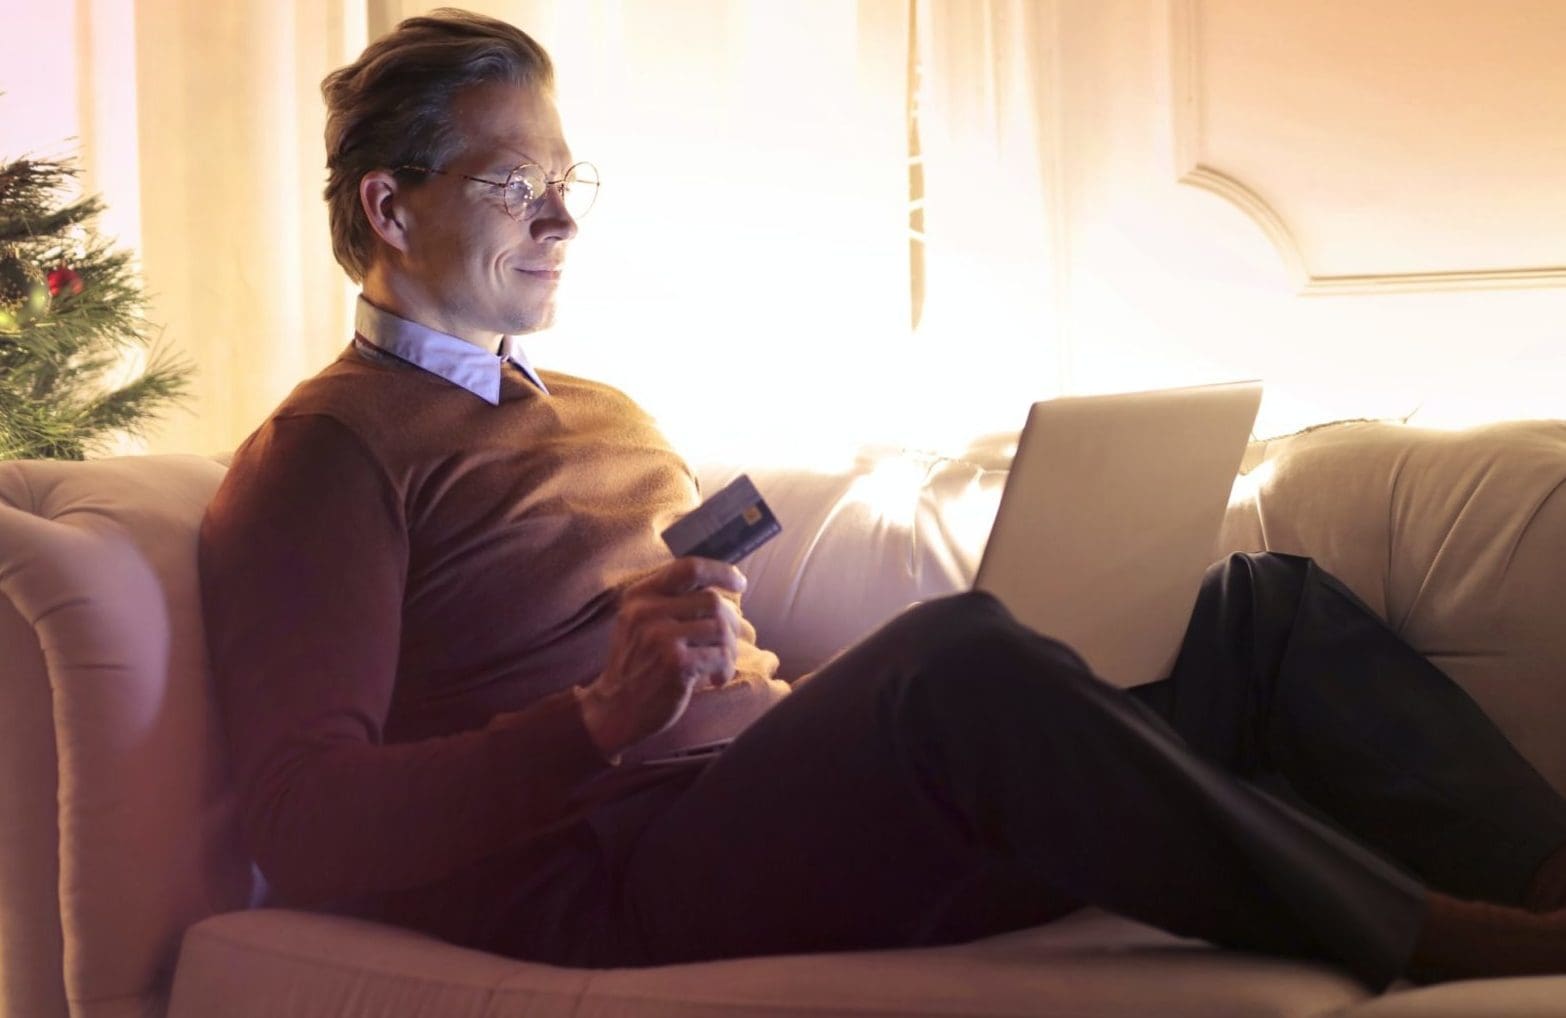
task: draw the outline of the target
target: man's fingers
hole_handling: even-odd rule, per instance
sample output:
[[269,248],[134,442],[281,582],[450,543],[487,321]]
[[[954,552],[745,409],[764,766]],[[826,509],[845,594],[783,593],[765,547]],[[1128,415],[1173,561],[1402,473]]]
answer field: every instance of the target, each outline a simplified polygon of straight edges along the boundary
[[740,625],[739,609],[727,598],[714,588],[705,588],[678,597],[670,606],[671,617],[685,620],[708,619],[718,619],[738,632]]
[[721,619],[700,619],[674,623],[659,635],[690,648],[702,648],[715,647],[730,648],[737,652],[737,638],[732,629]]
[[736,670],[735,658],[731,649],[723,646],[691,646],[686,651],[686,664],[682,676],[698,682],[704,677],[714,686],[722,685],[734,677]]
[[661,620],[679,620],[718,619],[738,633],[741,627],[739,611],[727,597],[712,587],[677,595],[659,595],[647,594],[626,600],[622,605],[621,612],[627,622],[634,626],[652,625]]
[[635,640],[635,655],[661,658],[666,665],[679,669],[686,665],[686,652],[716,648],[732,657],[737,656],[739,640],[734,628],[726,620],[719,618],[689,620],[660,619],[641,627]]
[[619,725],[630,736],[615,735],[613,745],[618,748],[673,723],[684,711],[692,694],[702,686],[722,687],[736,676],[739,648],[745,628],[737,606],[746,578],[733,566],[711,559],[689,557],[677,559],[621,589],[609,667],[592,686],[623,707],[618,713],[631,719]]
[[708,588],[717,588],[741,594],[746,588],[747,580],[744,574],[735,566],[719,560],[690,556],[675,560],[676,567],[684,563],[689,572],[687,589]]
[[715,588],[704,588],[666,598],[665,602],[670,616],[679,619],[701,619],[722,617],[726,601]]

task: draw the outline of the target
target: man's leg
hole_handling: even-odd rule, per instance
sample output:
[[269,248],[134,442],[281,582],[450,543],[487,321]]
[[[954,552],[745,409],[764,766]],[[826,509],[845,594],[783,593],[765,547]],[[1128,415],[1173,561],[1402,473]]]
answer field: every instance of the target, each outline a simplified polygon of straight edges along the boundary
[[913,608],[826,667],[758,722],[648,824],[616,867],[622,921],[638,930],[647,963],[736,955],[934,943],[1044,920],[1077,902],[1095,904],[1173,931],[1234,947],[1336,961],[1371,985],[1384,985],[1404,968],[1425,908],[1424,890],[1390,866],[1329,828],[1283,805],[1192,754],[1164,722],[1132,698],[1096,680],[1072,651],[1017,624],[993,598],[973,593]]
[[1165,717],[1193,750],[1222,768],[1248,778],[1272,770],[1282,775],[1309,804],[1437,889],[1461,897],[1518,905],[1540,864],[1566,842],[1566,801],[1521,757],[1462,689],[1406,644],[1343,585],[1307,559],[1272,554],[1234,556],[1209,570],[1172,679],[1133,691]]

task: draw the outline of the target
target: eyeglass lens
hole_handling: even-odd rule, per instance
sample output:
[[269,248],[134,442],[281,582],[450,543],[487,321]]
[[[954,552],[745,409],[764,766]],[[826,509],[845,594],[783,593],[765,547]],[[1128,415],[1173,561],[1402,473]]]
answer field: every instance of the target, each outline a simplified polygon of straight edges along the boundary
[[[504,191],[507,212],[519,220],[527,220],[537,213],[550,183],[542,167],[535,164],[525,164],[514,168],[508,176]],[[595,203],[599,186],[598,172],[592,163],[582,162],[574,165],[567,170],[563,178],[552,183],[560,195],[567,211],[573,219],[582,219]]]

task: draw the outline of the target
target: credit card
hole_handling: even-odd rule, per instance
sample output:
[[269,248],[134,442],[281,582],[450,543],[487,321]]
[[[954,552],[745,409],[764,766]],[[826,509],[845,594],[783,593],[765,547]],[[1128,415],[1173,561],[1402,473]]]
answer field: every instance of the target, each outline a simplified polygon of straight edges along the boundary
[[780,532],[781,526],[749,478],[742,474],[708,499],[694,511],[678,520],[663,532],[661,537],[676,557],[691,555],[715,559],[733,564],[751,553]]

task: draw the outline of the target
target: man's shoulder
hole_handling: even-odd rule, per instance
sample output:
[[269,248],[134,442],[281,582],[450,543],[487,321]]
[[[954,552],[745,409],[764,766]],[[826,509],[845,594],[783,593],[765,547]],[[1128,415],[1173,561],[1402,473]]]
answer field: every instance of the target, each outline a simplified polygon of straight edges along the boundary
[[355,342],[351,342],[338,357],[313,376],[299,382],[278,407],[273,415],[295,415],[318,414],[329,416],[350,415],[379,411],[406,401],[411,390],[429,387],[429,380],[424,372],[388,356],[385,361],[373,357]]
[[334,360],[312,376],[298,383],[236,451],[236,461],[252,453],[258,441],[275,435],[281,426],[297,436],[317,436],[326,441],[328,432],[335,432],[374,460],[384,460],[390,450],[385,447],[397,430],[393,423],[407,418],[409,408],[419,406],[418,390],[426,385],[418,376],[424,373],[402,366],[376,363],[350,344]]
[[636,415],[645,415],[643,408],[628,394],[610,383],[554,370],[538,370],[539,377],[551,393],[560,398],[582,401],[592,401],[611,406]]
[[312,417],[329,418],[356,435],[367,444],[375,446],[377,437],[404,432],[414,416],[431,404],[431,397],[442,395],[446,382],[395,358],[380,359],[351,342],[335,360],[314,375],[298,383],[271,414],[271,419]]

